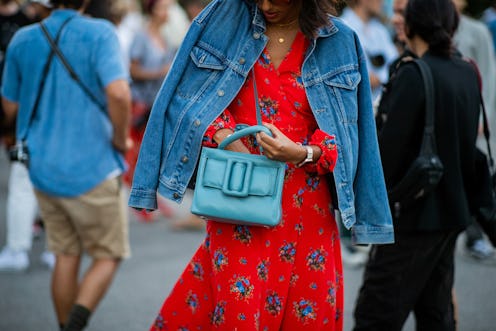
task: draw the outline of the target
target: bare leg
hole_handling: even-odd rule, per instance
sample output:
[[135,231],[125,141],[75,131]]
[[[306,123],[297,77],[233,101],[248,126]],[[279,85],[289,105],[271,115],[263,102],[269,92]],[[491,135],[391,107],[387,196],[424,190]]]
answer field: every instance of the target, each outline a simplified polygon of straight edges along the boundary
[[75,301],[78,291],[78,276],[81,256],[61,255],[57,255],[54,269],[52,275],[51,289],[54,306],[59,323],[65,324],[71,308]]
[[95,259],[85,274],[81,282],[75,303],[83,306],[87,308],[91,311],[93,311],[105,294],[111,283],[120,263],[120,259],[112,259]]

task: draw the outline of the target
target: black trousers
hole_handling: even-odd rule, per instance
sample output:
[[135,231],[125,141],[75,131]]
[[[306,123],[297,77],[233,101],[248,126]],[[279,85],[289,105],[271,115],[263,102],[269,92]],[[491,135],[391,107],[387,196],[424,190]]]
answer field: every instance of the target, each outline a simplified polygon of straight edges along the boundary
[[454,279],[454,253],[456,241],[459,231],[445,233],[399,234],[395,235],[396,244],[386,245],[374,245],[371,250],[369,259],[364,272],[364,280],[358,296],[354,312],[355,324],[354,331],[400,331],[410,312],[414,312],[416,320],[416,330],[421,331],[455,331],[455,325],[452,300],[452,290]]

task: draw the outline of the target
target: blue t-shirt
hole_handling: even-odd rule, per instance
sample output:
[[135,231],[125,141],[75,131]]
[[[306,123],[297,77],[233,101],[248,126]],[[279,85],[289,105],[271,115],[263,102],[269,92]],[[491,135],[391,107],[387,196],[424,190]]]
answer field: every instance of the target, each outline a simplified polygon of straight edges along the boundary
[[[164,49],[156,45],[147,32],[144,30],[137,33],[130,47],[130,59],[139,61],[140,65],[146,70],[155,71],[161,70],[162,68],[171,63],[174,55],[174,51],[168,47]],[[133,100],[143,102],[151,107],[162,84],[164,77],[160,78],[147,80],[137,80],[132,82],[131,87]]]
[[[32,182],[36,188],[51,195],[71,197],[80,195],[90,190],[112,175],[125,170],[125,163],[122,156],[112,146],[112,126],[106,111],[102,111],[70,76],[55,55],[45,78],[41,76],[51,48],[37,23],[20,29],[13,38],[7,50],[6,60],[1,91],[3,97],[19,105],[17,121],[17,139],[23,139],[27,131],[27,140],[30,157],[29,169]],[[83,82],[102,103],[106,105],[105,87],[112,82],[121,79],[129,80],[128,73],[124,66],[116,33],[112,25],[106,21],[82,16],[75,10],[55,10],[44,22],[50,34],[54,39],[62,23],[72,16],[72,18],[62,31],[58,45],[68,61]],[[46,79],[36,114],[28,130],[28,123],[39,87],[42,79]]]
[[496,19],[492,21],[488,23],[487,24],[487,25],[491,33],[493,41],[493,45],[496,52]]

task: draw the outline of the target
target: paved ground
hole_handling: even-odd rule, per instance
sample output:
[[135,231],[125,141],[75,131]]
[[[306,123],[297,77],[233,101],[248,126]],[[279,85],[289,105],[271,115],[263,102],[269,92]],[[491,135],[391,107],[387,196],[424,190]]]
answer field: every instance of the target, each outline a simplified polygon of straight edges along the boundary
[[[168,221],[163,219],[153,223],[144,224],[132,219],[130,228],[133,257],[124,262],[114,283],[101,305],[90,321],[89,331],[116,330],[130,331],[147,330],[163,300],[203,237],[202,232],[176,232],[172,230]],[[57,330],[49,293],[50,271],[41,264],[39,257],[44,247],[44,238],[36,239],[31,254],[31,266],[27,272],[20,274],[0,273],[0,331],[42,331]],[[459,303],[460,331],[496,331],[496,264],[488,265],[478,264],[459,253],[457,254],[456,289]],[[353,269],[345,268],[345,331],[351,328],[351,312],[362,275],[362,269]],[[5,204],[7,189],[8,163],[0,152],[0,220],[0,246],[5,244]],[[403,331],[415,330],[411,318]]]

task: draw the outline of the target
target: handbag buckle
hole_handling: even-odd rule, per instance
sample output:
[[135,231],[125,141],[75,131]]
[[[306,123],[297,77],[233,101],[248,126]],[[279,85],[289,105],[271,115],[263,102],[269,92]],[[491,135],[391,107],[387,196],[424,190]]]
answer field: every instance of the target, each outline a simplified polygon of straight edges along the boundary
[[227,162],[225,174],[223,184],[222,191],[224,194],[239,197],[246,197],[248,196],[251,179],[252,175],[253,163],[250,161],[243,160],[229,159]]

